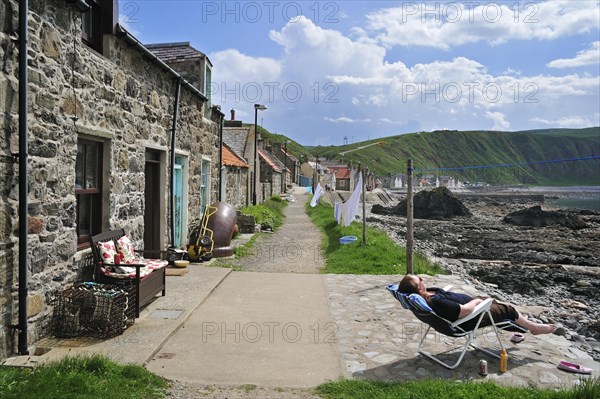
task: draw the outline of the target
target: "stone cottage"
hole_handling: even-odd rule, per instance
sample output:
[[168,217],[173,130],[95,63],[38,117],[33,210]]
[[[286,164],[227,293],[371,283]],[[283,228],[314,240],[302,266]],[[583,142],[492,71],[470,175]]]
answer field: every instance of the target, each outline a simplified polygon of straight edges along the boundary
[[[231,109],[231,119],[224,121],[223,134],[223,142],[236,154],[245,160],[249,166],[247,185],[248,201],[247,205],[252,205],[253,201],[254,193],[253,185],[256,165],[256,200],[258,204],[268,199],[273,193],[272,172],[265,171],[261,168],[268,167],[268,163],[258,151],[255,158],[254,148],[256,139],[257,150],[264,147],[264,141],[260,134],[255,138],[254,124],[243,124],[241,120],[235,120],[235,110]],[[277,183],[281,186],[281,179]],[[279,194],[280,190],[276,192]]]
[[[216,199],[218,176],[220,111],[211,109],[207,93],[210,65],[206,58],[198,81],[187,80],[194,70],[183,75],[160,59],[118,23],[118,0],[87,0],[92,7],[84,13],[85,2],[74,0],[29,0],[28,83],[28,177],[27,340],[30,344],[48,334],[53,300],[57,291],[75,281],[89,278],[87,237],[107,229],[124,228],[139,248],[166,248],[173,240],[179,247],[187,242],[187,223],[200,217],[203,207]],[[18,0],[0,0],[0,194],[0,312],[2,319],[0,334],[0,358],[16,353],[19,263],[18,259],[19,227],[26,223],[18,218],[19,192],[19,160],[12,155],[19,152],[18,69]],[[171,181],[173,185],[173,224],[170,211]],[[202,63],[202,57],[197,54],[193,62]]]
[[275,195],[281,195],[283,188],[283,163],[278,160],[271,152],[271,147],[267,145],[265,149],[261,144],[258,149],[259,160],[260,164],[259,171],[260,183],[261,197],[267,199]]
[[285,172],[284,178],[286,186],[293,184],[299,184],[300,167],[300,163],[298,159],[289,151],[288,146],[288,141],[283,143],[279,142],[277,143],[273,143],[273,153],[282,163],[286,167]]
[[250,165],[240,156],[235,153],[226,143],[223,143],[223,147],[222,166],[223,170],[221,188],[222,196],[221,201],[228,203],[239,209],[248,205],[249,201],[249,193],[248,186]]

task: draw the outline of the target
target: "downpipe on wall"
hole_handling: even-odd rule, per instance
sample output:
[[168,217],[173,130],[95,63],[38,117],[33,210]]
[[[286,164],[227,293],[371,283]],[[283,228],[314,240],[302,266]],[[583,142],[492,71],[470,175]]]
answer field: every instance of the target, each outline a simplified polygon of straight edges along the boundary
[[27,95],[28,75],[27,71],[28,59],[28,0],[19,0],[19,7],[19,122],[19,151],[18,155],[19,163],[19,207],[18,211],[19,217],[19,244],[18,313],[18,355],[29,355],[27,339],[28,331],[27,299],[28,295],[27,263],[28,253],[28,148],[28,100]]

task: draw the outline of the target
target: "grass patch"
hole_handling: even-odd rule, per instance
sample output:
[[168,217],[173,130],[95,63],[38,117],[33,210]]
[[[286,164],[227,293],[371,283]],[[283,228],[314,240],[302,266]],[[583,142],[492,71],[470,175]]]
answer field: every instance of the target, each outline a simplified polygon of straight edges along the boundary
[[253,384],[246,384],[239,387],[247,393],[251,392],[252,391],[257,389],[257,386]]
[[169,384],[167,380],[152,373],[140,366],[134,365],[123,365],[113,362],[102,356],[95,355],[88,357],[70,357],[32,369],[5,367],[0,367],[0,397],[4,399],[36,399],[40,398],[51,399],[87,399],[98,398],[107,399],[164,398]]
[[256,223],[261,225],[261,229],[271,230],[275,231],[282,225],[285,218],[283,210],[287,206],[287,202],[278,196],[273,196],[268,200],[259,204],[246,207],[241,210],[243,214],[251,215],[255,217]]
[[[333,209],[329,204],[320,203],[314,208],[307,202],[305,208],[313,223],[323,231],[324,235],[322,245],[326,258],[326,263],[322,273],[351,274],[406,274],[406,249],[397,244],[382,230],[367,226],[366,231],[366,245],[362,245],[362,223],[353,222],[348,227],[337,224],[333,216]],[[423,255],[414,252],[413,263],[413,272],[419,274],[438,274],[445,272],[438,264],[433,264]],[[339,244],[339,238],[348,235],[359,237],[356,242],[345,245]]]
[[253,252],[254,245],[259,236],[258,234],[254,234],[245,244],[237,246],[234,247],[234,254],[236,259],[238,259],[252,254]]
[[600,397],[600,379],[596,378],[592,380],[585,380],[578,386],[571,389],[551,390],[528,387],[507,387],[501,386],[491,381],[479,382],[468,382],[437,380],[426,380],[396,383],[392,383],[352,380],[343,380],[325,383],[316,388],[316,392],[325,398],[346,399],[362,398],[379,399],[429,398],[462,399],[496,398],[515,399],[591,399]]

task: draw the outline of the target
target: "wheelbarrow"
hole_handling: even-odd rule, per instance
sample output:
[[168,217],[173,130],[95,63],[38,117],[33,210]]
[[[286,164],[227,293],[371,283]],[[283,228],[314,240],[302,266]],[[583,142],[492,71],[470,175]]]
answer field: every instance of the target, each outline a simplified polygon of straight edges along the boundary
[[205,209],[203,217],[199,226],[193,229],[190,235],[190,244],[188,244],[187,249],[188,256],[190,261],[207,261],[213,258],[214,240],[214,231],[207,226],[210,218],[218,212],[217,207],[208,205]]

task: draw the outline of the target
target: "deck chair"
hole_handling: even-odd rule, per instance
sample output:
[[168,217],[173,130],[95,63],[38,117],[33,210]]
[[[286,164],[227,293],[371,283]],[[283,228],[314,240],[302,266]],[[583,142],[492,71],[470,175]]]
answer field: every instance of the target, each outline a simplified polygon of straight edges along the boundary
[[[500,347],[500,351],[504,348],[498,330],[502,330],[522,332],[528,331],[509,320],[495,323],[491,314],[490,309],[493,299],[490,298],[485,300],[476,307],[472,313],[461,319],[451,322],[436,314],[429,306],[423,297],[417,294],[406,294],[398,291],[398,284],[390,284],[386,288],[402,305],[406,309],[410,310],[421,321],[427,325],[427,329],[422,335],[418,349],[418,352],[441,365],[449,369],[454,369],[459,366],[468,348],[472,347],[494,357],[500,359],[500,355],[486,349],[480,347],[474,344],[480,324],[485,317],[489,317],[491,324],[490,326],[498,340]],[[465,337],[466,341],[457,361],[452,365],[444,362],[438,358],[427,352],[423,348],[427,336],[431,328],[440,333],[447,336],[457,338]],[[460,326],[473,319],[477,320],[475,328],[467,331]],[[447,291],[453,287],[449,286],[443,289]]]

